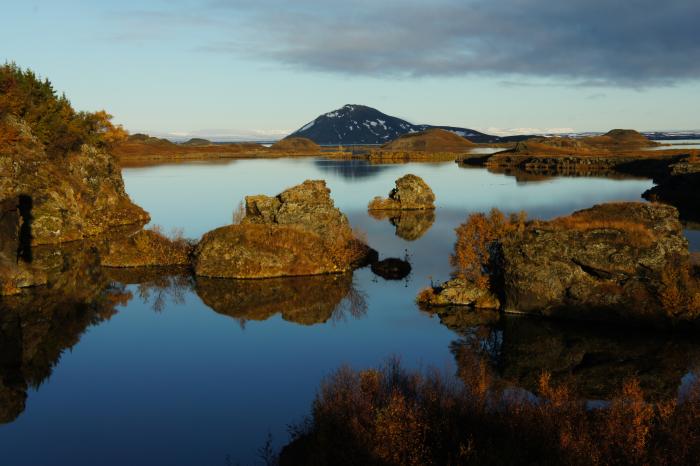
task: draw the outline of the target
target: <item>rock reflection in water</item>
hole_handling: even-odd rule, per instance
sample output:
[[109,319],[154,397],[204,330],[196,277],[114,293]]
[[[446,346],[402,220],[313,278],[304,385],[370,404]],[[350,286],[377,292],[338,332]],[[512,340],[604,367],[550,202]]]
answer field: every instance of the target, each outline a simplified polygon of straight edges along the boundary
[[355,288],[352,274],[336,274],[301,277],[293,277],[247,280],[220,279],[197,277],[195,287],[197,293],[204,303],[218,313],[235,318],[243,325],[249,320],[263,321],[279,313],[285,320],[304,325],[310,325],[331,320],[340,320],[349,316],[359,318],[365,315],[367,306],[364,294]]
[[131,296],[122,285],[113,285],[102,273],[95,249],[86,244],[72,243],[63,247],[33,247],[33,265],[39,267],[48,275],[48,285],[24,289],[22,293],[1,298],[0,305],[0,423],[11,422],[23,412],[28,389],[37,387],[50,376],[53,368],[58,362],[64,350],[71,348],[76,345],[87,328],[109,319],[116,313],[115,306],[127,304]]
[[163,311],[167,303],[168,297],[174,304],[183,304],[188,293],[194,291],[194,279],[190,269],[186,267],[141,267],[137,268],[104,268],[105,274],[112,281],[127,285],[133,284],[137,286],[138,296],[143,303],[150,303],[152,309],[157,312]]
[[624,381],[633,377],[637,378],[647,400],[673,399],[678,396],[684,377],[695,370],[700,362],[700,345],[683,335],[654,333],[626,328],[593,326],[578,322],[571,323],[510,316],[504,316],[497,320],[493,315],[464,310],[464,316],[454,312],[441,318],[444,324],[458,331],[463,336],[451,346],[461,370],[461,364],[473,364],[475,357],[487,362],[499,385],[515,387],[536,393],[540,374],[549,372],[555,384],[566,383],[580,396],[590,400],[607,400],[619,393]]
[[395,235],[408,241],[414,241],[420,238],[428,232],[432,226],[435,220],[435,212],[432,210],[370,210],[369,213],[374,219],[379,220],[388,219],[391,224],[395,226]]

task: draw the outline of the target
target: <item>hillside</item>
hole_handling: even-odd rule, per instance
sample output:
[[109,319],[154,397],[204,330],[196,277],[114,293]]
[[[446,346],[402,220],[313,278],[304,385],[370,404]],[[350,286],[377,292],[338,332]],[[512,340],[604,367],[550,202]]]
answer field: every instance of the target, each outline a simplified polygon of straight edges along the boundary
[[276,151],[293,152],[297,153],[302,152],[310,152],[312,153],[320,151],[320,146],[310,139],[299,137],[288,137],[281,140],[269,147],[271,151]]
[[[341,108],[321,115],[291,134],[290,137],[303,137],[323,145],[344,145],[383,144],[393,140],[405,134],[420,132],[434,128],[446,130],[479,143],[488,142],[501,142],[514,139],[488,135],[471,129],[447,126],[416,125],[402,119],[385,114],[371,107],[360,105],[346,105]],[[516,137],[517,141],[525,137]]]
[[642,134],[634,130],[624,129],[614,129],[600,136],[591,136],[582,139],[585,143],[594,146],[604,146],[608,147],[613,146],[638,147],[653,146],[659,144],[653,141],[652,141]]
[[473,148],[474,143],[452,132],[441,129],[434,128],[415,133],[406,134],[382,146],[382,150],[395,151],[443,152],[459,152],[468,151]]

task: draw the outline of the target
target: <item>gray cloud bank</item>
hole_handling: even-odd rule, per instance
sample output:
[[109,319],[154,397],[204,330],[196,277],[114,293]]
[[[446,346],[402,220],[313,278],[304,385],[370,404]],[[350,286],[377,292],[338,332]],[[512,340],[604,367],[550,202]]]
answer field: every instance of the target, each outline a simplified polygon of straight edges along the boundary
[[199,45],[199,50],[243,54],[304,69],[353,75],[409,77],[424,76],[453,76],[476,74],[565,80],[580,85],[646,86],[667,85],[700,78],[700,0],[668,0],[664,2],[645,0],[441,0],[434,1],[397,0],[297,0],[293,2],[278,0],[218,0],[201,5],[197,12],[231,20],[214,41]]

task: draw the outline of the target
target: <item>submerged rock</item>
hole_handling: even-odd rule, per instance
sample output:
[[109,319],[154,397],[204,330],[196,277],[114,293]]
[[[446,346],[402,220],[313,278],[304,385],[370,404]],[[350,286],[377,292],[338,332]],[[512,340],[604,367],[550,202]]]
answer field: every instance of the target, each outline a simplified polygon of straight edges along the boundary
[[373,252],[367,245],[355,238],[346,218],[334,205],[324,181],[306,181],[275,196],[250,196],[246,198],[246,215],[239,224],[222,227],[205,234],[195,250],[195,274],[202,276],[228,278],[258,278],[309,275],[346,272],[362,264]]
[[434,202],[436,197],[431,189],[424,180],[417,176],[412,174],[408,174],[396,180],[396,186],[389,194],[388,198],[375,197],[368,205],[368,210],[431,210],[435,208]]
[[399,280],[403,279],[409,275],[412,269],[410,264],[408,261],[396,258],[387,258],[380,261],[373,262],[371,265],[371,269],[373,273],[387,280]]

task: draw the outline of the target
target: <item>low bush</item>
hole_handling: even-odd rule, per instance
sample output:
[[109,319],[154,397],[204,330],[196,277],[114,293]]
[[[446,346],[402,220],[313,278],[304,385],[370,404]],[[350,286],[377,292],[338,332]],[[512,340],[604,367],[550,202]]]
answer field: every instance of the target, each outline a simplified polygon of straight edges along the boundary
[[494,384],[484,361],[477,357],[460,365],[461,384],[432,370],[425,373],[404,370],[397,361],[390,361],[383,368],[358,371],[343,367],[324,381],[314,402],[310,419],[293,430],[295,438],[282,452],[280,464],[392,465],[523,464],[619,465],[635,464],[674,465],[695,464],[700,448],[700,391],[696,385],[682,401],[670,400],[653,403],[645,402],[636,379],[624,380],[617,396],[601,406],[592,408],[565,386],[553,386],[547,372],[540,376],[538,393],[532,394],[511,388],[500,389]]

